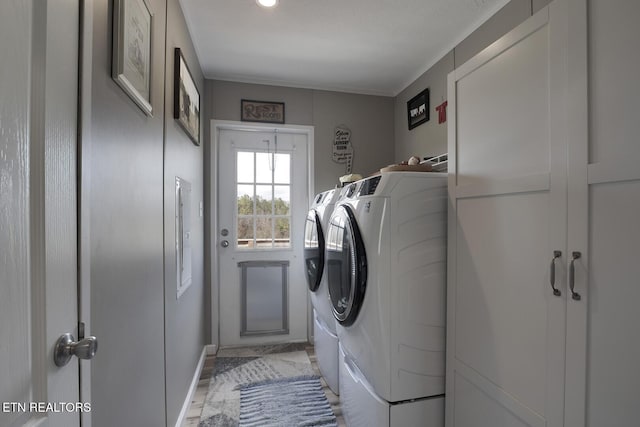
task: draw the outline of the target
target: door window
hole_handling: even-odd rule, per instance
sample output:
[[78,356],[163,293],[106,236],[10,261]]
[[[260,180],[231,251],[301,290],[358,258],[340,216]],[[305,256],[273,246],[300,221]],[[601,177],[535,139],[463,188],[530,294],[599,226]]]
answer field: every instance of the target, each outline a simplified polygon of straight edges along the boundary
[[237,151],[236,158],[237,241],[237,249],[282,249],[291,247],[290,231],[291,219],[291,153],[276,153],[253,151]]

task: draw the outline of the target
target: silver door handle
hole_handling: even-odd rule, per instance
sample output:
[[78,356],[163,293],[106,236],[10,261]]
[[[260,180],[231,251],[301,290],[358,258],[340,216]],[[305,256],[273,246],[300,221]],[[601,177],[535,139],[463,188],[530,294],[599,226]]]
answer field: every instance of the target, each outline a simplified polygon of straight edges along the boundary
[[54,352],[54,361],[57,367],[65,366],[70,360],[73,355],[81,359],[92,359],[97,352],[98,344],[97,338],[93,336],[88,337],[76,342],[70,333],[65,333],[57,340]]
[[229,245],[229,244],[228,240],[223,240],[222,242],[221,240],[221,245],[223,248],[227,248]]
[[553,295],[557,296],[561,296],[561,291],[555,287],[555,261],[556,259],[561,257],[562,253],[561,251],[555,250],[553,251],[554,256],[551,262],[550,267],[550,284],[553,291]]
[[581,300],[581,295],[574,291],[575,281],[575,268],[574,264],[577,259],[581,258],[581,252],[572,252],[572,259],[570,264],[569,273],[569,282],[570,290],[572,294],[572,299],[577,301]]

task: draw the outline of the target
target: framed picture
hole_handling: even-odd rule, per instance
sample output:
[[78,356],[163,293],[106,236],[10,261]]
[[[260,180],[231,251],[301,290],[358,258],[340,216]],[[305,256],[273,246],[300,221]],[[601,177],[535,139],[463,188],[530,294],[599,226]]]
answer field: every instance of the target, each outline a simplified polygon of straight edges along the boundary
[[244,121],[259,122],[285,124],[285,110],[284,112],[285,104],[282,102],[272,102],[248,100],[243,99],[241,102],[241,120]]
[[427,88],[407,102],[408,128],[410,130],[428,121],[429,121],[429,89]]
[[151,72],[152,24],[153,16],[147,0],[114,0],[114,15],[112,69],[112,77],[130,98],[148,115],[152,116],[151,93]]
[[195,145],[200,145],[200,97],[199,93],[180,48],[175,48],[174,59],[174,117],[182,127]]

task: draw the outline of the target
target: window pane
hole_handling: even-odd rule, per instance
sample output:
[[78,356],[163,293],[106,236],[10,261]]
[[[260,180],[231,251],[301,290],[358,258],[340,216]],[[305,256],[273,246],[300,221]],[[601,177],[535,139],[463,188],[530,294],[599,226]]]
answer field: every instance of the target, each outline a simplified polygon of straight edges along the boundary
[[268,217],[256,217],[256,248],[268,248],[272,247],[272,218]]
[[237,245],[239,249],[253,248],[253,218],[241,217],[238,218],[237,241]]
[[272,183],[272,167],[273,169],[272,160],[273,157],[271,153],[256,153],[256,183]]
[[237,161],[236,165],[237,171],[237,182],[252,183],[254,182],[254,152],[237,152]]
[[237,185],[237,195],[238,215],[253,215],[253,185]]
[[290,183],[290,179],[291,169],[290,161],[291,155],[287,153],[279,153],[275,155],[274,179],[275,183],[288,184]]
[[272,185],[256,185],[256,215],[272,215]]
[[275,215],[289,215],[290,211],[290,186],[286,185],[281,185],[277,186],[274,186],[274,210]]
[[291,205],[291,153],[277,153],[245,151],[238,151],[236,155],[237,225],[237,244],[239,249],[252,249],[257,248],[264,249],[290,247]]
[[275,238],[274,245],[277,247],[290,247],[290,220],[287,216],[287,218],[275,218],[275,227],[274,234],[275,232],[274,240]]

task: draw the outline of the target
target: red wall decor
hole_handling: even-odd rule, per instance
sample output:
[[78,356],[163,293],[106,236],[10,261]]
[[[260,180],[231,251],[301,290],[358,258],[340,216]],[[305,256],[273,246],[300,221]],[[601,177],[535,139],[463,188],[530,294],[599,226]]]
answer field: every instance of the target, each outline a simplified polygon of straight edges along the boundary
[[443,103],[435,107],[435,108],[438,113],[438,123],[441,124],[445,122],[446,122],[446,108],[448,103],[449,102],[445,101]]

